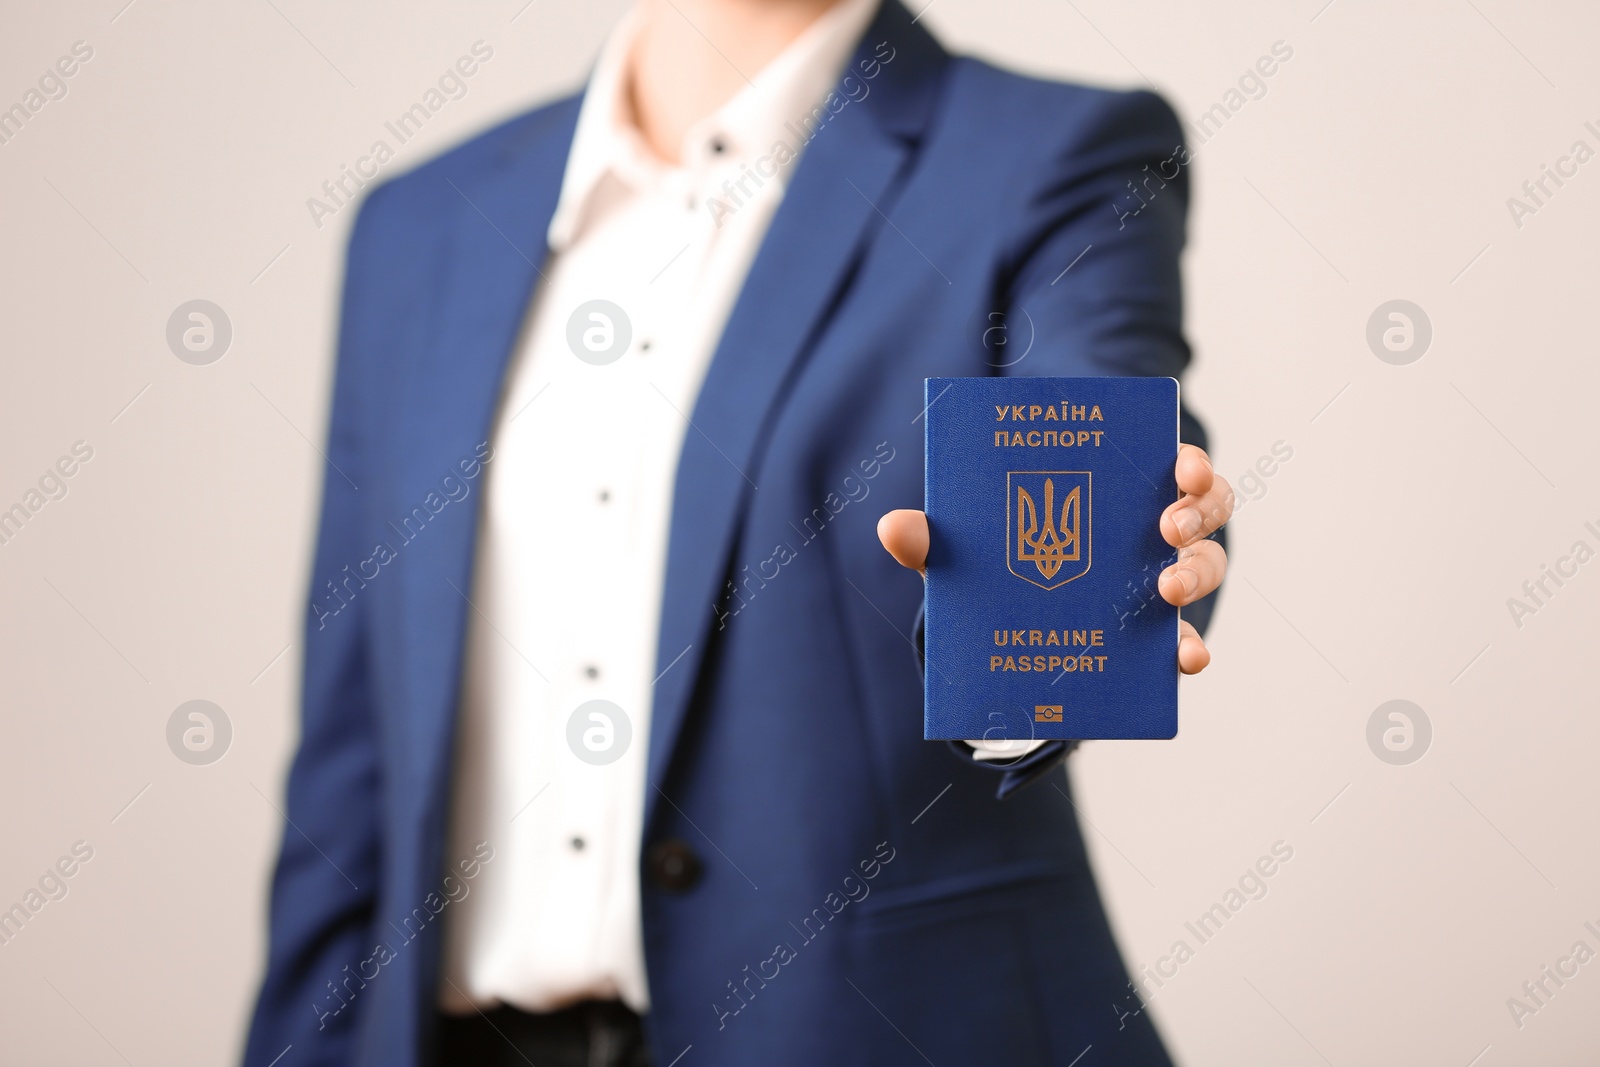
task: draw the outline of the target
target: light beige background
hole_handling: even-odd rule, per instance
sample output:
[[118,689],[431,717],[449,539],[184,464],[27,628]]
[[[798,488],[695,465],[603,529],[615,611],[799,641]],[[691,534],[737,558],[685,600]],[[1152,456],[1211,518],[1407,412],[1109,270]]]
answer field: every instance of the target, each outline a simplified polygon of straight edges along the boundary
[[[1589,563],[1518,629],[1505,602],[1580,538],[1600,549],[1600,477],[1595,473],[1597,160],[1516,227],[1505,201],[1600,122],[1600,11],[1577,0],[1234,0],[936,1],[924,18],[949,43],[1034,72],[1126,85],[1151,81],[1192,121],[1280,39],[1294,56],[1199,152],[1190,254],[1191,399],[1213,428],[1219,468],[1236,477],[1282,441],[1294,451],[1233,527],[1234,571],[1215,625],[1215,667],[1184,685],[1183,734],[1174,744],[1094,743],[1075,758],[1088,839],[1131,967],[1153,966],[1255,859],[1283,840],[1294,858],[1162,987],[1152,1003],[1175,1054],[1190,1065],[1585,1064],[1600,1050],[1600,962],[1591,962],[1519,1029],[1505,1001],[1600,923],[1594,666],[1600,622],[1600,562]],[[0,554],[3,750],[0,906],[9,906],[79,839],[95,856],[0,954],[0,1060],[8,1064],[219,1064],[235,1057],[263,958],[265,889],[293,726],[301,622],[346,211],[316,229],[304,203],[481,38],[495,56],[385,172],[389,174],[580,79],[619,3],[570,0],[460,2],[116,0],[44,5],[5,0],[0,37],[0,106],[8,106],[79,39],[93,58],[0,154],[0,294],[5,386],[0,393],[0,508],[9,507],[78,439],[95,455]],[[223,761],[199,768],[173,758],[163,732],[174,707],[197,697],[224,707],[236,733]],[[191,298],[215,300],[233,321],[233,347],[213,366],[184,365],[165,346],[167,316]],[[1408,367],[1380,363],[1364,341],[1370,312],[1395,297],[1424,307],[1435,333],[1425,357]],[[1423,760],[1391,767],[1367,748],[1367,717],[1393,697],[1421,705],[1435,733]]]

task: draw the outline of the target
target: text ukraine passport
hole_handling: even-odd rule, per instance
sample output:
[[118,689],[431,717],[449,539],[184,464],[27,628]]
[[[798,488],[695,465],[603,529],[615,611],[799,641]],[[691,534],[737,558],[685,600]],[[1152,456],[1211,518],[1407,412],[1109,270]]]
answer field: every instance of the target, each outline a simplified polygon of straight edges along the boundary
[[1088,377],[927,378],[925,506],[932,536],[927,565],[925,632],[925,739],[1173,738],[1177,731],[1177,611],[1156,593],[1156,577],[1174,553],[1159,533],[1159,515],[1178,495],[1173,471],[1178,447],[1179,384],[1172,378]]

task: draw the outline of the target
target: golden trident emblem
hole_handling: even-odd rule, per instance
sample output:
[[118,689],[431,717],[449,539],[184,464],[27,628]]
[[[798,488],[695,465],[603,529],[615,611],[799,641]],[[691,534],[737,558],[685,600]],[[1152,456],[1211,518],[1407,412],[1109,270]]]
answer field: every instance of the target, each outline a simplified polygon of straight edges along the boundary
[[1059,525],[1055,520],[1054,481],[1048,477],[1044,480],[1042,514],[1033,497],[1023,485],[1017,485],[1017,535],[1016,560],[1023,563],[1034,562],[1045,581],[1053,579],[1065,563],[1079,561],[1081,548],[1080,529],[1082,509],[1081,485],[1074,485],[1061,502]]
[[1088,574],[1092,564],[1094,508],[1091,471],[1007,471],[1005,495],[998,500],[1004,508],[1006,527],[1004,546],[1007,570],[1018,578],[1046,590],[1054,590]]

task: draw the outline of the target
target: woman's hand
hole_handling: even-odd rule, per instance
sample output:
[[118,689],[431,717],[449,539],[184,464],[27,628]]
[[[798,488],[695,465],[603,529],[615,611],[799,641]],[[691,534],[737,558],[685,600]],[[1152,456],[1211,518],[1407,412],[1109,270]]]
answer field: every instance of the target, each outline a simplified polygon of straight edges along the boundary
[[[1193,603],[1220,587],[1228,564],[1224,548],[1208,537],[1228,521],[1234,507],[1234,495],[1226,479],[1216,475],[1205,451],[1193,445],[1181,445],[1174,472],[1182,497],[1164,510],[1159,521],[1163,538],[1178,550],[1177,560],[1160,574],[1157,587],[1164,600],[1179,607]],[[877,529],[882,545],[902,566],[924,573],[930,535],[924,512],[900,508],[881,517]],[[1210,653],[1191,623],[1180,620],[1179,667],[1183,674],[1196,674],[1210,663]]]

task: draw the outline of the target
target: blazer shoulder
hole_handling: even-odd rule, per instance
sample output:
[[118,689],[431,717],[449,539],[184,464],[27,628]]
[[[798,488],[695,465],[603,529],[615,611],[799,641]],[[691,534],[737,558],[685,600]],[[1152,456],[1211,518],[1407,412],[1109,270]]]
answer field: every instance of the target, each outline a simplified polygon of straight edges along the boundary
[[566,156],[582,93],[570,94],[500,122],[435,155],[405,171],[372,187],[366,194],[357,223],[358,232],[401,218],[411,225],[442,217],[437,207],[460,195],[451,187],[463,188],[476,182],[478,177],[525,153],[558,152]]
[[1150,139],[1174,150],[1183,142],[1183,128],[1171,105],[1158,93],[1145,89],[1121,90],[1032,76],[1004,69],[971,57],[959,57],[954,64],[946,110],[948,120],[983,132],[983,136],[1003,153],[1058,158],[1063,151],[1075,152],[1104,143]]

